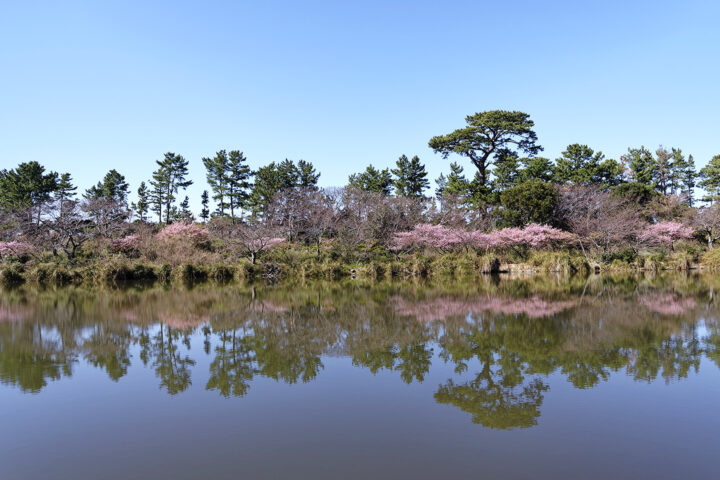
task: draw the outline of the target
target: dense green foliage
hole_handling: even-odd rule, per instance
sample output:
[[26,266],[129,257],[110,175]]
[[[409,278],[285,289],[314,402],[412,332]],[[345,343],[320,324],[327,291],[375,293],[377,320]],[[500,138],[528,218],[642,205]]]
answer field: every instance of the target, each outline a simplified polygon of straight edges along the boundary
[[619,162],[605,158],[602,152],[596,152],[586,145],[573,144],[568,147],[556,161],[554,179],[559,183],[567,183],[579,185],[585,185],[598,184],[604,187],[615,186],[622,182],[622,166]]
[[429,187],[429,182],[427,179],[427,173],[418,156],[414,156],[410,160],[403,154],[396,163],[396,168],[391,171],[394,176],[393,185],[398,196],[407,197],[419,197],[423,196],[423,192]]
[[255,181],[248,198],[248,205],[254,214],[261,215],[278,192],[289,189],[300,188],[316,188],[320,175],[316,171],[311,163],[300,159],[297,163],[287,159],[279,163],[273,162],[266,166],[262,167],[255,172]]
[[58,174],[54,172],[45,173],[45,168],[37,162],[22,163],[12,170],[0,170],[0,206],[4,208],[19,208],[36,206],[50,199],[53,193],[57,191],[58,183]]
[[393,184],[393,180],[389,168],[379,170],[369,164],[364,171],[359,173],[351,174],[348,179],[348,186],[359,190],[387,195],[391,193]]
[[699,184],[708,194],[702,200],[715,202],[720,196],[720,155],[715,155],[706,166],[701,169],[699,175],[701,180]]
[[532,223],[543,224],[549,224],[556,207],[557,197],[557,191],[551,183],[536,179],[532,179],[505,190],[500,194],[500,203],[502,207],[501,219],[504,225],[518,227]]
[[106,174],[101,182],[87,190],[85,194],[86,198],[110,200],[122,203],[126,202],[129,191],[129,186],[124,177],[117,170],[113,169]]

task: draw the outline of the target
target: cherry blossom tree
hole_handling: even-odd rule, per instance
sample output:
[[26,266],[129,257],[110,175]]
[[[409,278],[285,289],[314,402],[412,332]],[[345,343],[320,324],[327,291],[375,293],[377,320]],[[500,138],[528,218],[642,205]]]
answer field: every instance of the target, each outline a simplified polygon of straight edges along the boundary
[[127,255],[133,254],[139,252],[141,245],[142,241],[140,235],[136,234],[132,234],[118,239],[114,239],[110,241],[110,247],[111,251],[123,253]]
[[534,248],[539,248],[547,246],[562,246],[575,240],[576,236],[571,233],[552,227],[546,225],[530,224],[520,228],[506,228],[491,232],[488,237],[488,242],[490,246],[502,247],[505,246],[509,247],[520,246]]
[[481,249],[526,247],[533,248],[539,248],[547,246],[562,246],[575,240],[576,236],[570,233],[549,226],[533,224],[520,228],[513,227],[496,230],[489,233],[484,233],[480,231],[467,231],[463,229],[446,227],[441,225],[418,224],[411,231],[396,233],[391,247],[394,251],[422,247],[427,247],[442,250],[451,250],[463,247],[472,247]]
[[0,242],[0,259],[8,257],[16,257],[21,256],[32,251],[34,247],[28,243],[17,241],[11,241],[9,242]]
[[459,242],[458,229],[447,227],[441,225],[419,224],[414,227],[410,232],[399,232],[395,234],[392,245],[393,250],[400,250],[415,247],[428,247],[438,249],[451,249],[457,246]]
[[176,222],[169,225],[164,228],[157,234],[157,238],[162,241],[166,241],[176,239],[186,239],[196,246],[197,246],[207,243],[209,239],[209,233],[207,229],[193,223]]
[[693,234],[693,229],[678,222],[669,221],[655,224],[648,227],[639,235],[638,240],[642,243],[648,245],[658,245],[669,244],[672,250],[674,247],[674,242],[678,240],[692,238]]

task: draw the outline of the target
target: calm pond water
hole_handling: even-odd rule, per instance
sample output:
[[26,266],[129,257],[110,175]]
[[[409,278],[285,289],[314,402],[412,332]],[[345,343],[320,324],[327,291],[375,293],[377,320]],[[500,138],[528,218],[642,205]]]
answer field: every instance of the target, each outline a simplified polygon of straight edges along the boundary
[[285,286],[202,285],[191,288],[74,289],[42,290],[23,288],[0,291],[0,479],[208,479],[528,478],[637,479],[716,478],[720,433],[720,302],[714,293],[720,280],[696,277],[591,277],[487,278],[458,284],[398,284],[326,283]]

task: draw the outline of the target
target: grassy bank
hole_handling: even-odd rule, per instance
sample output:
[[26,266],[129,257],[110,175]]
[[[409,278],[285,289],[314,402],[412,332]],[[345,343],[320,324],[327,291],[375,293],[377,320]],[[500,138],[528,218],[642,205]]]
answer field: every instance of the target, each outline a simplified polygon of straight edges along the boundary
[[41,285],[110,285],[128,282],[160,282],[164,283],[210,281],[220,282],[265,280],[280,281],[306,279],[336,280],[349,278],[375,280],[393,279],[440,278],[446,277],[471,279],[476,276],[503,273],[534,273],[549,272],[584,275],[596,272],[618,272],[703,269],[710,270],[720,268],[720,249],[697,253],[684,250],[672,252],[658,252],[590,259],[574,250],[515,252],[507,252],[503,254],[468,252],[439,253],[426,252],[398,255],[385,251],[364,252],[357,261],[349,262],[330,252],[317,253],[313,249],[300,247],[287,247],[270,252],[255,264],[246,259],[233,260],[225,259],[216,263],[188,262],[173,264],[121,257],[98,258],[72,263],[61,257],[7,261],[0,263],[0,282],[4,284],[27,283]]

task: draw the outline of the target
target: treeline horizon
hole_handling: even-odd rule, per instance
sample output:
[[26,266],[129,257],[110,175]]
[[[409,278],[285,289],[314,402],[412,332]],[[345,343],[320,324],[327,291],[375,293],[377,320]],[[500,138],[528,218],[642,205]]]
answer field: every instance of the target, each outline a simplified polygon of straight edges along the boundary
[[[322,241],[333,241],[334,255],[348,262],[369,258],[374,248],[391,251],[474,249],[478,252],[523,246],[579,248],[588,260],[594,250],[603,254],[631,249],[636,256],[643,249],[660,247],[673,251],[676,241],[702,240],[710,250],[720,234],[720,154],[698,171],[692,155],[686,156],[679,147],[631,148],[617,161],[584,144],[570,144],[555,161],[544,157],[530,116],[524,112],[496,110],[467,115],[464,127],[429,139],[428,146],[448,164],[448,170],[436,180],[437,188],[431,193],[427,170],[418,156],[400,156],[393,169],[370,166],[350,174],[345,187],[319,188],[320,172],[306,160],[273,162],[253,170],[241,150],[222,150],[201,159],[209,187],[201,195],[201,208],[196,217],[184,192],[191,184],[188,159],[169,151],[156,164],[151,176],[137,187],[137,200],[129,203],[130,185],[116,168],[80,195],[70,173],[48,172],[39,162],[26,162],[13,169],[0,171],[0,241],[26,243],[26,249],[62,251],[72,259],[86,243],[112,244],[141,234],[140,225],[203,222],[209,230],[170,228],[164,235],[184,235],[208,251],[231,250],[251,258],[283,241],[313,246],[319,257]],[[455,158],[468,159],[475,170],[466,172]],[[140,249],[130,240],[125,240],[125,250]],[[698,200],[694,197],[697,186],[706,192]],[[697,200],[711,204],[698,208]],[[5,246],[5,257],[14,251]]]
[[[467,127],[430,139],[429,146],[446,160],[451,154],[467,158],[477,171],[468,172],[456,161],[449,163],[449,170],[435,179],[436,189],[432,193],[425,165],[416,154],[411,159],[402,154],[394,167],[379,168],[370,163],[363,171],[350,173],[345,186],[388,196],[411,197],[433,196],[438,199],[446,195],[465,196],[467,202],[476,206],[500,204],[503,191],[534,181],[564,185],[592,185],[640,194],[655,192],[665,195],[681,195],[689,205],[694,205],[696,186],[706,191],[699,201],[712,202],[720,196],[720,154],[716,155],[701,170],[696,170],[693,154],[685,156],[680,148],[659,146],[654,152],[643,146],[631,148],[617,161],[584,144],[572,143],[554,160],[540,155],[544,148],[538,144],[529,115],[521,112],[489,111],[466,117]],[[318,181],[321,175],[310,161],[274,161],[255,170],[250,168],[242,150],[222,150],[201,159],[209,188],[200,195],[201,210],[195,217],[204,221],[214,216],[258,214],[275,193],[286,188],[319,188]],[[179,154],[168,152],[156,164],[157,168],[147,181],[142,181],[136,191],[137,200],[128,205],[137,219],[150,222],[152,212],[160,224],[194,217],[187,195],[181,201],[179,193],[195,182],[188,179],[189,161]],[[20,163],[15,169],[0,169],[0,207],[7,208],[27,207],[29,203],[56,198],[62,200],[74,198],[78,193],[70,172],[60,173],[46,170],[38,161]],[[128,202],[131,188],[123,175],[113,167],[104,177],[82,194],[85,199],[109,198]]]

